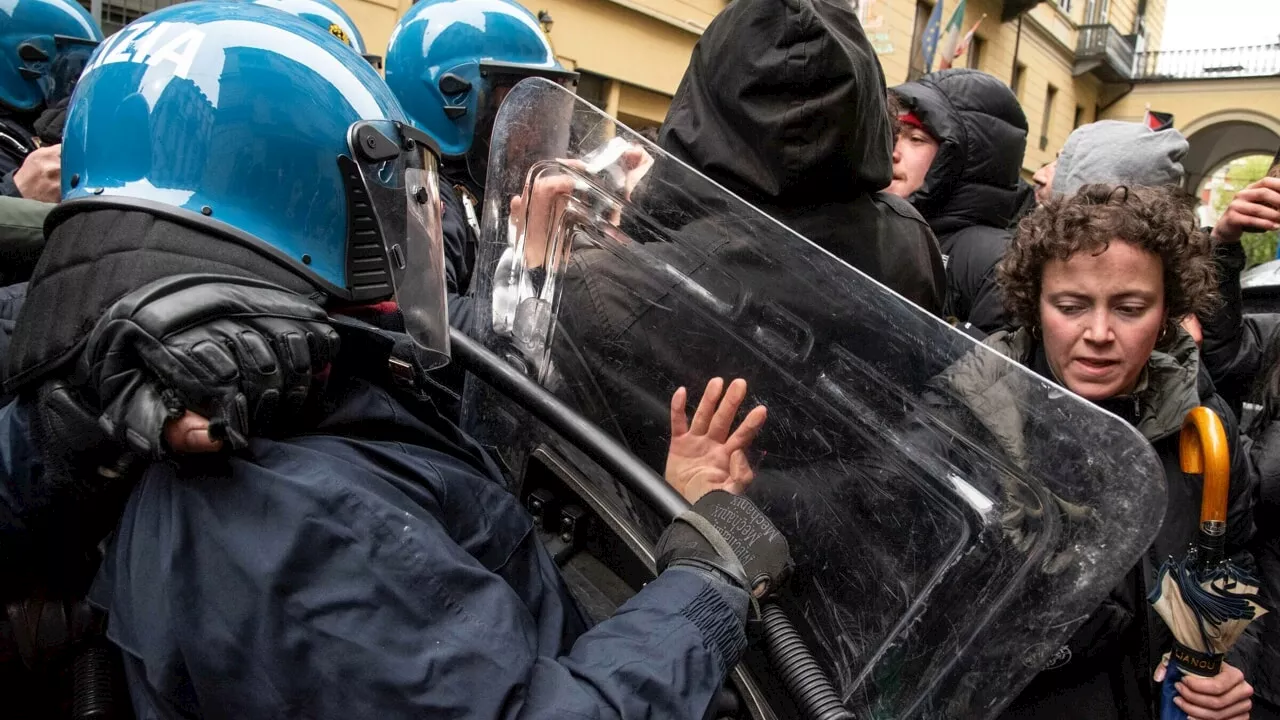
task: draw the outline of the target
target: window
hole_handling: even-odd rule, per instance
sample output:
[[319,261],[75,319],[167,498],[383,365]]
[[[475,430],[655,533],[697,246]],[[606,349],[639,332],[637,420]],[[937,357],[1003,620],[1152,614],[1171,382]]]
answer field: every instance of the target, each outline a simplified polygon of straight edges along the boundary
[[80,0],[80,4],[88,11],[93,14],[95,4],[99,5],[98,16],[94,18],[99,21],[105,36],[109,36],[131,22],[150,12],[175,4],[180,0],[104,0],[97,4],[90,0]]
[[923,39],[930,16],[933,10],[933,5],[925,2],[917,2],[914,29],[911,45],[911,50],[908,75],[908,81],[917,79],[928,71],[924,67],[922,55]]
[[1057,5],[1066,13],[1070,14],[1072,5],[1072,0],[1056,0]]
[[1052,117],[1058,89],[1051,84],[1047,86],[1041,124],[1039,144],[1039,149],[1043,151],[1047,148]]
[[1080,127],[1083,123],[1084,115],[1084,106],[1077,105],[1075,108],[1073,120],[1073,130]]
[[1026,64],[1019,62],[1015,66],[1010,84],[1011,88],[1017,97],[1021,100],[1023,83],[1025,78]]
[[1085,25],[1097,25],[1106,24],[1108,21],[1109,0],[1086,0],[1085,21]]
[[985,42],[983,39],[975,35],[973,38],[967,51],[967,67],[973,69],[980,69],[980,62]]

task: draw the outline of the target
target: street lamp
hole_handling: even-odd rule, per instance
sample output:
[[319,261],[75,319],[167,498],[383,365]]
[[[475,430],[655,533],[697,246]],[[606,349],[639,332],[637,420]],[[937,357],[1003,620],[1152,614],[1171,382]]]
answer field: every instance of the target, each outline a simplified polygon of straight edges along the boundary
[[553,18],[550,12],[546,10],[539,10],[537,14],[537,18],[545,33],[550,33],[554,22]]

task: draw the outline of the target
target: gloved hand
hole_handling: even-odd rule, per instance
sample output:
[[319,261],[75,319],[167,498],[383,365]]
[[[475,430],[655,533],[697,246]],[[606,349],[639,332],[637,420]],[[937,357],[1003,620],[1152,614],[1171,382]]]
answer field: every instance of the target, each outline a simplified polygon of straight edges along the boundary
[[747,498],[720,490],[714,490],[704,495],[691,509],[677,518],[659,540],[657,548],[657,564],[659,572],[673,566],[687,566],[721,575],[761,600],[777,591],[791,573],[792,562],[787,541],[772,523]]
[[123,442],[136,452],[155,457],[165,452],[161,440],[165,424],[189,409],[210,419],[209,434],[238,450],[246,446],[251,429],[259,435],[295,419],[305,403],[316,378],[337,354],[339,339],[324,310],[305,297],[266,282],[220,275],[182,275],[156,281],[126,296],[108,308],[88,338],[77,372],[77,386],[92,398],[100,427],[117,442]]

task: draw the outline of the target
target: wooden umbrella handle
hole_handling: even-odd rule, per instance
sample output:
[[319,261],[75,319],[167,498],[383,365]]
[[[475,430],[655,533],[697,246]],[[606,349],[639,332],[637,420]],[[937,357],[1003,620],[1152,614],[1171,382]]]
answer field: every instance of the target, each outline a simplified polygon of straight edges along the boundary
[[1203,485],[1200,525],[1206,529],[1212,527],[1220,532],[1225,531],[1230,483],[1230,462],[1228,441],[1223,423],[1214,410],[1201,406],[1190,410],[1184,420],[1180,435],[1180,463],[1182,472],[1203,475]]

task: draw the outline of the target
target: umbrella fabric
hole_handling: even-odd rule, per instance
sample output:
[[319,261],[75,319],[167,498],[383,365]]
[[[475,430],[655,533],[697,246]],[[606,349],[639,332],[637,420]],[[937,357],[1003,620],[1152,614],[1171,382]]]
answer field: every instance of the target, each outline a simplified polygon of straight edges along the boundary
[[1209,676],[1216,675],[1220,669],[1223,655],[1232,647],[1249,623],[1268,612],[1258,601],[1258,581],[1242,568],[1227,560],[1202,566],[1198,549],[1193,547],[1182,560],[1169,559],[1163,564],[1149,601],[1171,630],[1176,640],[1162,688],[1161,720],[1184,720],[1188,717],[1173,702],[1177,683],[1185,673]]

